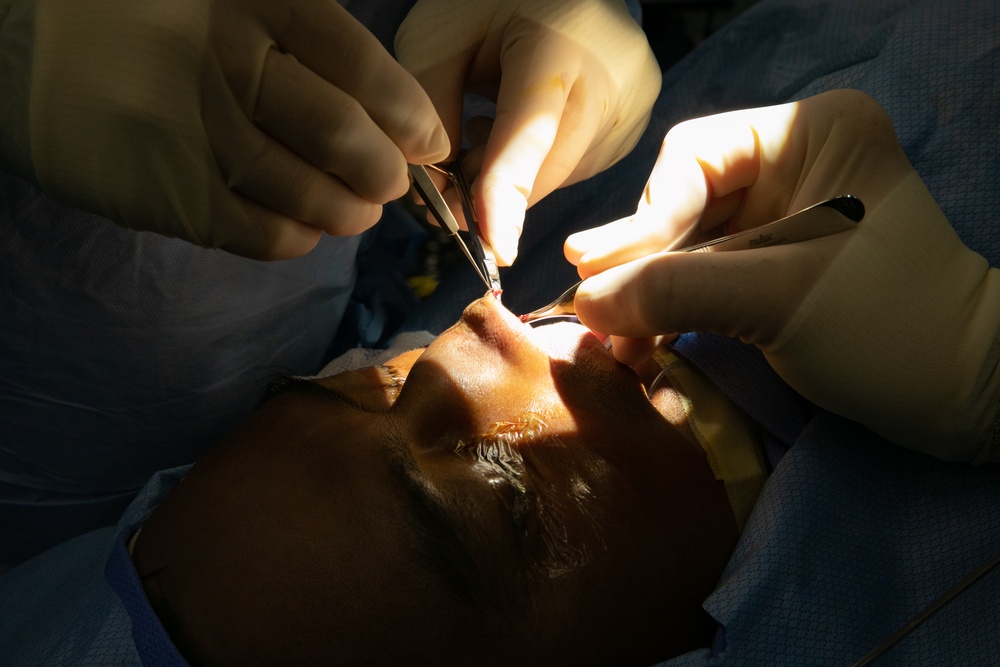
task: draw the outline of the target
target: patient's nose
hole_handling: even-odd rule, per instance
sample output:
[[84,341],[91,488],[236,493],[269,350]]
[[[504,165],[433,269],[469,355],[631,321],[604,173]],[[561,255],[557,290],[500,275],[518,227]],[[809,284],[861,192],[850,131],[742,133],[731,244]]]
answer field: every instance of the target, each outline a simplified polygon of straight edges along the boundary
[[509,311],[493,294],[488,292],[482,297],[472,302],[463,312],[462,319],[465,323],[470,325],[478,323],[489,323],[493,326],[521,331],[525,326],[520,322],[519,318]]
[[525,338],[525,334],[530,328],[511,312],[496,298],[488,292],[486,295],[470,304],[462,314],[462,324],[475,334],[478,339],[484,344],[498,349],[502,349],[523,344]]

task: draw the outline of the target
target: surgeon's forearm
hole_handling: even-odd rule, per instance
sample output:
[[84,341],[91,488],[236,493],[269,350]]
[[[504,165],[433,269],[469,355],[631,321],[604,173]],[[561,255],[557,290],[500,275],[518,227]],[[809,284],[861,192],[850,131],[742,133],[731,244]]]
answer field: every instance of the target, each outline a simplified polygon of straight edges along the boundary
[[0,0],[0,168],[23,177],[35,180],[30,154],[28,114],[31,74],[31,56],[34,33],[35,4],[33,0]]

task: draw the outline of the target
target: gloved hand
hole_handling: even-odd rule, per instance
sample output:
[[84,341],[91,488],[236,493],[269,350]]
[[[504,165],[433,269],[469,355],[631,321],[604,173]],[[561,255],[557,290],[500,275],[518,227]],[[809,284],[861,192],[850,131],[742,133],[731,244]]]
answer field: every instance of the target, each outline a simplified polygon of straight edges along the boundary
[[503,266],[514,262],[526,208],[561,186],[583,180],[611,166],[633,148],[645,128],[660,86],[661,74],[644,34],[620,0],[418,0],[396,35],[396,57],[426,89],[446,126],[454,150],[460,146],[463,92],[481,93],[497,101],[496,120],[481,151],[482,169],[472,185],[480,226]]
[[[860,422],[892,441],[949,460],[1000,460],[998,409],[1000,402],[1000,272],[963,245],[900,148],[888,117],[874,101],[857,91],[835,91],[789,105],[724,114],[684,123],[669,131],[635,216],[569,237],[565,252],[586,279],[576,295],[576,311],[587,327],[612,334],[616,357],[631,364],[647,356],[656,341],[646,337],[671,332],[712,331],[757,344],[776,371],[806,398],[827,409]],[[728,221],[728,232],[765,223],[832,196],[848,193],[861,197],[868,213],[855,230],[803,243],[729,253],[670,253],[693,235]]]
[[10,94],[0,106],[4,167],[35,181],[53,198],[102,215],[134,229],[149,230],[260,259],[302,255],[314,247],[321,234],[354,235],[377,222],[383,204],[408,190],[406,162],[428,163],[443,160],[450,150],[445,131],[421,86],[393,60],[372,35],[333,0],[95,0],[11,0],[0,44],[6,66],[0,74],[0,91]]

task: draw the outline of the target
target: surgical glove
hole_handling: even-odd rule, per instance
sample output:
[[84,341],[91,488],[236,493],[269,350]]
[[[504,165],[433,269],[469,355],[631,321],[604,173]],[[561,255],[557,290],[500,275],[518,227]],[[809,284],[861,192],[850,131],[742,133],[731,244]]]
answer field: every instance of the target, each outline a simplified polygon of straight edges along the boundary
[[643,32],[620,0],[418,0],[397,33],[395,44],[397,59],[418,79],[433,100],[456,150],[461,143],[463,92],[479,93],[497,101],[496,118],[481,154],[482,168],[473,186],[479,223],[502,265],[514,262],[526,208],[561,186],[583,180],[611,166],[634,147],[647,124],[660,87],[661,73]]
[[[756,344],[780,376],[815,404],[862,423],[893,442],[948,460],[1000,461],[997,422],[1000,399],[1000,271],[963,245],[897,143],[890,121],[873,100],[853,91],[836,91],[790,105],[725,114],[682,124],[668,134],[636,216],[568,238],[566,252],[586,279],[575,297],[577,313],[588,327],[615,335],[616,355],[632,364],[647,354],[656,339],[628,338],[687,331],[712,331]],[[852,231],[798,244],[727,253],[671,253],[690,236],[728,221],[728,230],[755,226],[844,192],[859,195],[868,210],[864,220]]]
[[0,43],[0,92],[11,93],[0,106],[4,167],[38,183],[52,197],[139,230],[147,230],[265,260],[302,255],[315,246],[322,232],[351,236],[373,225],[381,215],[381,205],[407,192],[406,162],[430,163],[444,159],[450,151],[447,136],[429,99],[414,79],[398,65],[372,35],[333,0],[154,0],[146,3],[121,0],[10,0]]

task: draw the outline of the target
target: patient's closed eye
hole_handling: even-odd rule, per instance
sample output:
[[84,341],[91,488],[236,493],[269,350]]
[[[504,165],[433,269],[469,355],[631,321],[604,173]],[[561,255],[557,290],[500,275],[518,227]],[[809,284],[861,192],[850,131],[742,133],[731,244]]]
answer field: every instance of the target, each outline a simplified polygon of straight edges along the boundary
[[527,522],[535,507],[535,495],[530,486],[530,481],[523,457],[518,447],[540,437],[547,425],[541,417],[533,413],[528,414],[513,422],[495,422],[488,431],[469,442],[460,441],[453,451],[461,456],[471,456],[483,469],[494,489],[498,490],[511,516],[516,535],[523,536],[527,531]]

